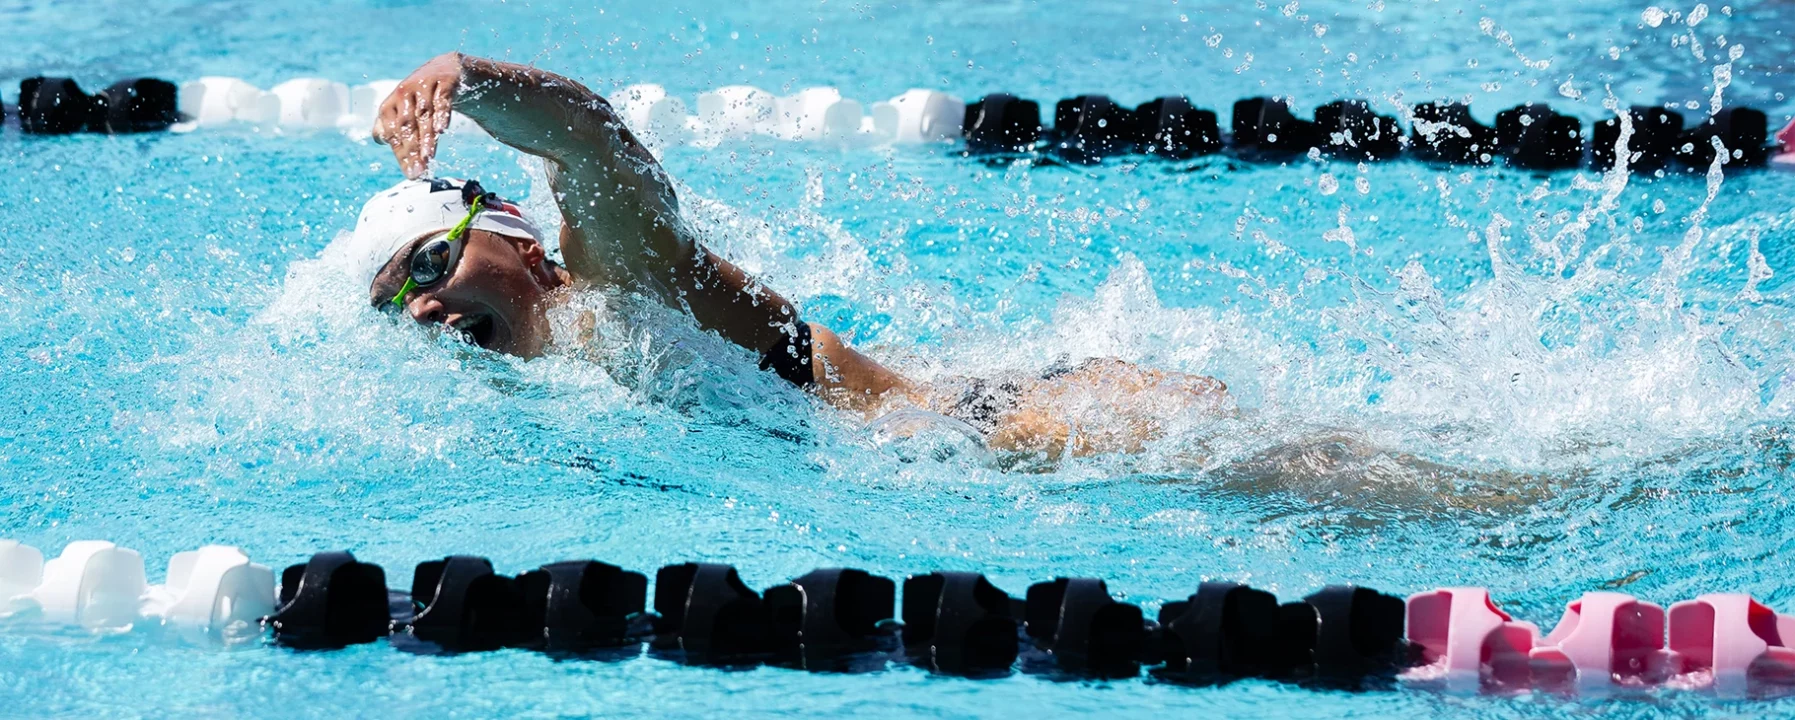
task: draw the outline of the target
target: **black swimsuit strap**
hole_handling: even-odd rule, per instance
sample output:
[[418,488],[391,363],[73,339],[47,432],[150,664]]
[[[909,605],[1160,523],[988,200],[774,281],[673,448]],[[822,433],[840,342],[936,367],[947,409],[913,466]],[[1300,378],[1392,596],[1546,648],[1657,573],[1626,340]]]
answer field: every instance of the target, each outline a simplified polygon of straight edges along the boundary
[[801,388],[806,388],[816,384],[812,361],[813,354],[811,332],[808,324],[797,319],[782,341],[769,348],[761,355],[760,367],[764,370],[772,370],[775,374]]

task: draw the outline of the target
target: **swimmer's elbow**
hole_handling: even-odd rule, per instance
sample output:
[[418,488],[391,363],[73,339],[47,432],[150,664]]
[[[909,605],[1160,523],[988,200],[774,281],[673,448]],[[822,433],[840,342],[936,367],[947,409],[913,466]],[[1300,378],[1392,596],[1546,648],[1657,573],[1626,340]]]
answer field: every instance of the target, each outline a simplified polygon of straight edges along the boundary
[[897,399],[907,399],[910,404],[922,405],[922,400],[907,379],[854,349],[827,327],[816,323],[807,323],[811,335],[813,372],[816,379],[816,392],[832,405],[850,411],[865,413],[872,412]]

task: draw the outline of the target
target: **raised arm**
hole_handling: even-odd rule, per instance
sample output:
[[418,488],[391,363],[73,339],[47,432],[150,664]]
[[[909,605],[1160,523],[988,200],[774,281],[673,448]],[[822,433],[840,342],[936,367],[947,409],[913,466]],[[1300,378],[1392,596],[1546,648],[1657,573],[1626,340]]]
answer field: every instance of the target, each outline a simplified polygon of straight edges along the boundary
[[391,144],[407,176],[424,176],[453,110],[469,117],[500,142],[545,160],[564,226],[562,251],[568,270],[580,278],[650,291],[670,301],[679,300],[670,276],[673,268],[697,259],[697,247],[678,215],[676,198],[660,166],[625,127],[604,99],[571,79],[525,66],[450,53],[432,59],[408,77],[385,103],[376,122],[375,137]]
[[[424,176],[452,112],[461,112],[502,143],[547,160],[549,179],[563,218],[562,251],[568,272],[582,279],[645,291],[691,313],[700,325],[765,357],[792,341],[798,317],[791,303],[701,246],[678,212],[677,198],[662,168],[600,96],[571,79],[531,67],[450,53],[432,59],[407,78],[381,106],[373,137],[390,145],[409,177]],[[827,329],[811,325],[815,346],[815,378],[820,389],[837,404],[862,409],[877,406],[890,391],[910,391],[902,378],[846,346]]]

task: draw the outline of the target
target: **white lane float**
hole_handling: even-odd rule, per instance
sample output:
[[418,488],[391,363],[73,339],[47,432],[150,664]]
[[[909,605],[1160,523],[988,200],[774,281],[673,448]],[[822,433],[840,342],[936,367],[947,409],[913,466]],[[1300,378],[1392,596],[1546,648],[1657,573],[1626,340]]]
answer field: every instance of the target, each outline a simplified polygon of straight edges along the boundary
[[253,563],[240,549],[232,546],[208,545],[197,550],[177,553],[169,561],[166,583],[149,587],[145,594],[141,613],[147,619],[155,619],[191,637],[227,641],[260,635],[259,619],[275,610],[275,577],[270,568]]
[[771,93],[752,86],[738,85],[723,87],[697,96],[698,120],[710,133],[727,138],[745,137],[757,133],[770,133],[775,125],[778,101]]
[[0,619],[35,612],[39,621],[54,625],[68,625],[101,632],[122,632],[146,620],[200,641],[230,641],[261,636],[260,619],[274,612],[276,581],[270,568],[254,563],[237,547],[213,545],[173,555],[164,584],[148,585],[141,554],[107,541],[93,540],[71,542],[58,557],[46,562],[38,549],[12,540],[0,540]]
[[345,84],[318,78],[300,78],[281,83],[270,91],[279,101],[278,124],[281,129],[299,131],[337,128],[342,118],[351,112],[350,90]]
[[89,540],[69,543],[58,557],[44,563],[42,582],[31,594],[46,621],[57,624],[75,625],[92,630],[111,629],[127,629],[137,621],[140,601],[147,588],[142,557],[136,551],[119,547],[109,541]]
[[37,606],[30,596],[37,587],[42,584],[44,565],[42,553],[34,547],[12,540],[0,540],[0,618]]
[[966,105],[961,99],[945,93],[923,89],[911,89],[903,94],[872,106],[871,117],[874,133],[894,143],[913,144],[957,141],[961,134]]
[[860,133],[864,111],[859,102],[841,97],[839,90],[829,87],[813,87],[777,101],[775,122],[773,134],[781,139],[808,141],[838,141],[851,139]]
[[[633,84],[608,96],[626,125],[653,148],[684,144],[711,146],[724,140],[763,136],[801,142],[826,142],[859,146],[892,143],[910,144],[952,141],[958,137],[966,105],[957,97],[933,90],[915,89],[868,107],[831,87],[810,87],[785,97],[748,85],[725,86],[697,95],[694,107],[655,84]],[[355,139],[367,139],[381,105],[399,85],[399,80],[378,80],[352,86],[322,78],[294,78],[265,91],[239,78],[208,76],[179,86],[178,108],[187,118],[174,129],[182,131],[241,123],[263,130],[303,133],[334,128]],[[472,125],[457,115],[451,127],[459,133]]]
[[662,86],[654,84],[639,84],[626,87],[609,98],[622,116],[627,126],[653,147],[683,143],[689,140],[692,134],[687,121],[688,116],[686,104],[679,99],[668,95]]
[[373,124],[381,105],[400,83],[396,80],[381,80],[355,86],[349,90],[349,112],[337,121],[337,127],[353,137],[363,138],[371,135]]
[[178,111],[188,118],[188,122],[197,127],[213,127],[246,120],[255,122],[262,109],[259,105],[263,91],[238,78],[209,76],[182,84],[178,87],[177,103]]

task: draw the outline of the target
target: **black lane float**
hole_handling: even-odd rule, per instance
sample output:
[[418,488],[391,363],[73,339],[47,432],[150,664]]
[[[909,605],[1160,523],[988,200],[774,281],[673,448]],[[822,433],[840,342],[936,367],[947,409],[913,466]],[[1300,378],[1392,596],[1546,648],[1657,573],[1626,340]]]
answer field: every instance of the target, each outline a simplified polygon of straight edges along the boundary
[[1229,583],[1204,583],[1189,600],[1165,604],[1157,622],[1145,619],[1140,606],[1113,598],[1104,581],[1092,578],[1061,578],[1032,585],[1019,601],[977,573],[941,572],[909,577],[903,584],[903,605],[896,605],[898,583],[857,569],[823,568],[756,593],[730,565],[690,562],[661,568],[654,576],[653,612],[646,611],[647,577],[593,559],[557,562],[508,578],[483,557],[456,555],[417,564],[407,593],[388,588],[384,569],[339,551],[321,553],[282,572],[278,609],[264,621],[275,645],[309,650],[338,648],[390,638],[395,647],[412,652],[453,653],[523,648],[574,656],[633,657],[644,646],[655,656],[696,665],[764,664],[823,672],[866,672],[903,662],[941,673],[980,677],[1024,670],[1114,678],[1136,677],[1146,667],[1165,680],[1205,684],[1247,677],[1348,680],[1350,685],[1392,676],[1415,659],[1402,639],[1404,600],[1361,587],[1332,587],[1298,602],[1280,605],[1272,594]]

